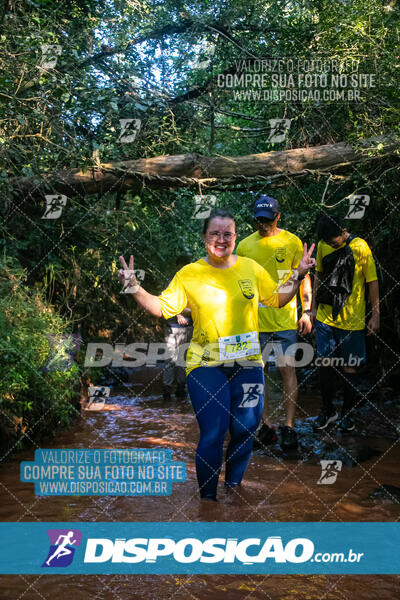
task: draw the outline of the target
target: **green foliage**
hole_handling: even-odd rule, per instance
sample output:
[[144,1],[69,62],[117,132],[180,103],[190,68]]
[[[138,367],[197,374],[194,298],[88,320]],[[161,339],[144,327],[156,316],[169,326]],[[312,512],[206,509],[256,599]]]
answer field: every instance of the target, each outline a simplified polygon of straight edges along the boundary
[[[399,36],[399,5],[395,2],[385,7],[382,0],[322,0],[296,1],[211,3],[201,0],[189,3],[166,1],[88,0],[71,2],[16,2],[3,16],[1,26],[2,54],[0,58],[0,153],[3,177],[26,175],[70,166],[87,168],[93,165],[93,151],[98,150],[102,161],[195,151],[203,153],[242,154],[278,149],[268,142],[269,118],[284,115],[293,122],[285,147],[298,147],[346,139],[355,140],[372,135],[398,132],[399,72],[395,58]],[[223,89],[215,81],[190,100],[178,100],[181,94],[208,84],[211,76],[216,77],[245,59],[264,56],[302,59],[359,60],[358,73],[376,73],[375,87],[365,91],[361,103],[307,101],[271,103],[234,97],[231,90]],[[142,127],[136,144],[117,143],[121,118],[141,118]],[[62,50],[54,69],[41,69],[42,44],[59,44]],[[200,42],[215,43],[215,53],[207,69],[194,69],[193,62],[198,55]]]
[[[24,284],[25,274],[22,269],[12,265],[10,260],[4,260],[0,266],[0,382],[2,445],[8,444],[10,448],[20,447],[24,442],[55,434],[58,428],[67,426],[79,413],[78,378],[78,368],[76,364],[64,371],[51,370],[47,371],[43,370],[51,354],[51,336],[66,334],[66,323],[44,299],[41,293],[28,289]],[[64,359],[68,345],[63,343],[58,354]],[[52,369],[61,368],[56,365],[52,358]]]

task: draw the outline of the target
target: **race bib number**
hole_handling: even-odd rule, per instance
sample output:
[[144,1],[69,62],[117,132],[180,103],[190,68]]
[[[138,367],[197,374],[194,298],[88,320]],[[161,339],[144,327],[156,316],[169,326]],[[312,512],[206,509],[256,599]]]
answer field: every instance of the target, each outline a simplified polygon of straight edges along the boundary
[[224,361],[242,358],[260,353],[260,349],[257,331],[225,337],[218,338],[219,346],[220,360]]

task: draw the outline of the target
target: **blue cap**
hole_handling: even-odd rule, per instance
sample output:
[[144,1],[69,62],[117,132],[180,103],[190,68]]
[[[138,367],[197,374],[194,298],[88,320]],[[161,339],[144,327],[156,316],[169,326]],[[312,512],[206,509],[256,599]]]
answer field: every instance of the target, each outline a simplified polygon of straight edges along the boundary
[[256,200],[254,207],[254,217],[264,217],[273,220],[280,211],[279,203],[273,198],[266,195],[262,195],[261,197]]

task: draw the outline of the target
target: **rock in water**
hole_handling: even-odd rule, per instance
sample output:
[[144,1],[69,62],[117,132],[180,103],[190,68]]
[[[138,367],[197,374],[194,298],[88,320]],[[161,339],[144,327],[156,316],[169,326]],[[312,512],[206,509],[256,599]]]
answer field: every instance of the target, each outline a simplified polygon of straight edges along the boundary
[[341,460],[344,466],[356,466],[361,463],[366,461],[373,457],[381,454],[382,453],[364,444],[354,444],[347,446],[342,446],[334,448],[335,449],[330,448],[326,451],[321,453],[321,458],[328,460]]
[[391,485],[386,485],[384,484],[374,490],[370,495],[371,498],[389,500],[393,502],[400,502],[400,487],[395,486]]

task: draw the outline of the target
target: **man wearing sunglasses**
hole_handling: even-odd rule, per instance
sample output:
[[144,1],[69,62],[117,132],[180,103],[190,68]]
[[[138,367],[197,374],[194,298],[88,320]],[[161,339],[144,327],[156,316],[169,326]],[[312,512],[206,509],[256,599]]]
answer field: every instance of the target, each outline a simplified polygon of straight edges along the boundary
[[[312,331],[311,312],[312,291],[310,278],[307,274],[301,283],[300,291],[303,313],[298,321],[296,296],[283,308],[271,308],[259,304],[259,336],[261,349],[266,349],[267,344],[273,350],[283,382],[283,396],[286,418],[285,425],[280,427],[281,445],[284,450],[297,448],[297,434],[293,428],[293,424],[298,396],[298,387],[294,361],[297,345],[297,329],[302,336]],[[237,255],[251,258],[260,264],[276,282],[277,288],[288,279],[301,260],[304,245],[297,236],[277,226],[281,215],[278,201],[266,195],[262,195],[254,204],[254,217],[257,231],[241,241],[237,248]],[[277,441],[277,433],[271,422],[267,401],[265,401],[261,427],[256,435],[256,440],[263,446]],[[263,360],[269,359],[263,351]]]

